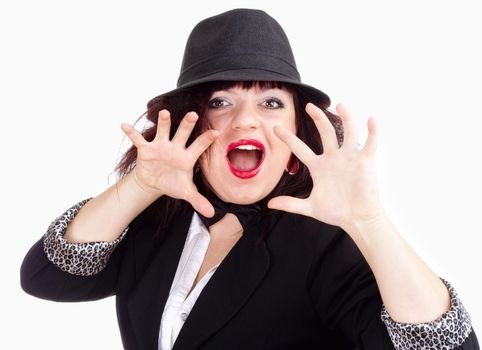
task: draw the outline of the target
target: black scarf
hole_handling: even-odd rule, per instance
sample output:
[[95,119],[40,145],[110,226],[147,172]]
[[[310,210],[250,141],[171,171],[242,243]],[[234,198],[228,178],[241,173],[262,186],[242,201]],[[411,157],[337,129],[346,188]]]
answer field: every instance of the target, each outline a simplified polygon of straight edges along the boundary
[[196,211],[204,225],[208,228],[223,218],[228,213],[235,215],[238,219],[244,231],[252,225],[257,223],[261,220],[263,213],[262,205],[260,202],[248,205],[242,205],[224,202],[216,196],[212,195],[207,198],[213,206],[215,210],[215,214],[212,218],[208,218]]

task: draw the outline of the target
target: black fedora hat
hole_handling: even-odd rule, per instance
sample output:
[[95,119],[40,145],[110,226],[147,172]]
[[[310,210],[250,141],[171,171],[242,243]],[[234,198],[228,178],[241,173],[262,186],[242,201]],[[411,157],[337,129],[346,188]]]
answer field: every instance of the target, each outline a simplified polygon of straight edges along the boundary
[[288,83],[298,86],[306,92],[313,101],[326,109],[330,104],[330,98],[323,92],[311,86],[302,83],[288,38],[279,23],[265,12],[261,10],[247,9],[234,9],[203,20],[194,27],[187,41],[180,73],[177,83],[177,88],[152,99],[147,104],[148,108],[165,96],[176,94],[187,88],[204,83],[216,81],[271,81]]

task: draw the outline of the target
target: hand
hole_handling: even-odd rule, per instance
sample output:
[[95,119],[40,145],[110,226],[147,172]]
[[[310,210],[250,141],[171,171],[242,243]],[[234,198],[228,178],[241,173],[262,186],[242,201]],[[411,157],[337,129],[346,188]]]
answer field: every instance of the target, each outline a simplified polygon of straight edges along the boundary
[[142,135],[131,125],[124,123],[120,127],[137,148],[136,166],[133,170],[138,185],[143,189],[148,192],[188,201],[198,213],[211,218],[214,214],[214,209],[207,199],[199,193],[193,181],[193,169],[200,155],[209,147],[219,134],[217,130],[208,130],[195,139],[190,146],[186,148],[186,143],[199,116],[194,112],[187,113],[182,120],[172,140],[168,140],[171,126],[170,113],[166,110],[159,111],[156,137],[150,142],[146,141]]
[[362,149],[358,149],[357,136],[351,116],[345,107],[338,105],[336,110],[342,121],[344,128],[344,142],[340,148],[334,128],[323,111],[309,102],[306,107],[306,111],[313,120],[321,137],[324,151],[321,155],[315,154],[308,146],[286,128],[274,127],[275,134],[290,147],[292,151],[307,167],[313,180],[313,190],[308,198],[302,199],[286,196],[275,197],[269,201],[268,207],[312,217],[316,219],[342,228],[346,231],[353,226],[361,222],[369,222],[379,216],[382,212],[374,170],[374,158],[377,146],[377,127],[374,117],[368,120],[368,135],[366,143]]

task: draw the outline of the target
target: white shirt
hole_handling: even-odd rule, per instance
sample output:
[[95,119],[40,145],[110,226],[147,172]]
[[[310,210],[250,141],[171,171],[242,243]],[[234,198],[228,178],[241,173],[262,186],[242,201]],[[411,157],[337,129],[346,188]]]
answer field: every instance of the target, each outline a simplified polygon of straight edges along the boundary
[[200,269],[209,245],[210,239],[210,235],[207,229],[200,219],[198,215],[194,212],[186,240],[166,304],[162,315],[158,341],[158,350],[171,350],[183,325],[186,320],[202,290],[216,270],[219,264],[211,268],[196,285],[189,295],[188,294]]

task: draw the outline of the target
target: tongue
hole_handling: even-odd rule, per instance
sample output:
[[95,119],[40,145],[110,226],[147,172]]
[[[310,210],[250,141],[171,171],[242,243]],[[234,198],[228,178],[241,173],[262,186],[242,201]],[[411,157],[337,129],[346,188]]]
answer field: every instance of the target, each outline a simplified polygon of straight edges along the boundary
[[259,160],[256,151],[244,150],[236,150],[236,149],[229,152],[228,157],[231,164],[235,169],[242,171],[248,171],[254,169],[258,164]]

